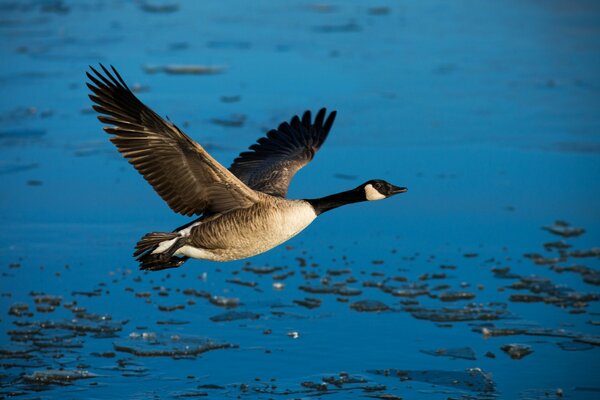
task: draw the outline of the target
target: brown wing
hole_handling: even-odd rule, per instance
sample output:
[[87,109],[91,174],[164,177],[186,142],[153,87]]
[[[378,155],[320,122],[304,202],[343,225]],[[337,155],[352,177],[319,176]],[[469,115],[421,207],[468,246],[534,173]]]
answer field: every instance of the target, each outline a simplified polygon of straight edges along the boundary
[[86,84],[93,93],[90,97],[95,104],[93,108],[102,115],[97,118],[106,125],[103,130],[112,135],[111,140],[122,154],[137,169],[174,211],[189,216],[206,212],[225,212],[233,209],[248,207],[258,201],[258,195],[208,154],[198,143],[194,141],[173,124],[164,120],[144,104],[133,94],[115,69],[111,67],[114,75],[101,65],[104,75],[91,67],[93,75],[88,72],[87,76],[93,84]]
[[306,111],[301,119],[297,116],[293,117],[290,123],[285,122],[279,125],[278,129],[269,131],[266,137],[261,138],[248,149],[252,151],[242,152],[229,169],[247,185],[254,190],[281,197],[286,197],[289,184],[296,172],[310,162],[327,137],[336,116],[336,111],[331,112],[325,120],[326,109],[322,108],[317,114],[314,121],[311,121],[311,111]]

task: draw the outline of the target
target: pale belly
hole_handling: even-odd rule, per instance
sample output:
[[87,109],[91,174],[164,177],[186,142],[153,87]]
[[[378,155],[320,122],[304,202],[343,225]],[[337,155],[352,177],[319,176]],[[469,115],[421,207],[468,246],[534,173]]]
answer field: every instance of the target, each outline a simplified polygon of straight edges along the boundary
[[244,215],[244,218],[232,216],[229,220],[215,221],[215,225],[199,227],[198,233],[203,236],[194,243],[182,246],[176,254],[198,259],[203,259],[215,261],[231,261],[250,257],[267,251],[289,240],[308,226],[316,217],[314,210],[308,203],[297,201],[282,209],[261,210],[254,215]]

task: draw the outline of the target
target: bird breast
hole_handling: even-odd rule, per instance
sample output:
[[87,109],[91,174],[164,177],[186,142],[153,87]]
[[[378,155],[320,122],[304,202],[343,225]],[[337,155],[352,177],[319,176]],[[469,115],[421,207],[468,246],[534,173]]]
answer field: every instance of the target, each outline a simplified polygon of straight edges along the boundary
[[248,257],[264,252],[290,239],[308,226],[317,216],[312,206],[307,202],[300,200],[294,200],[276,199],[276,201],[258,203],[248,208],[234,210],[216,219],[193,228],[188,243],[194,247],[209,250],[214,256],[214,260],[230,260]]

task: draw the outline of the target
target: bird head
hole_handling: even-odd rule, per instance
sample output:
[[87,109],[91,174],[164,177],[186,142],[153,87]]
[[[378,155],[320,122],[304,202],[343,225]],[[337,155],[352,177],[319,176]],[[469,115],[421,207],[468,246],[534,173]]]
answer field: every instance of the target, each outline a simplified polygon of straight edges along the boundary
[[365,199],[370,201],[375,200],[379,200],[387,198],[397,194],[406,192],[408,188],[404,187],[399,187],[392,184],[384,180],[375,179],[366,182],[356,188],[357,192],[359,190],[363,192]]

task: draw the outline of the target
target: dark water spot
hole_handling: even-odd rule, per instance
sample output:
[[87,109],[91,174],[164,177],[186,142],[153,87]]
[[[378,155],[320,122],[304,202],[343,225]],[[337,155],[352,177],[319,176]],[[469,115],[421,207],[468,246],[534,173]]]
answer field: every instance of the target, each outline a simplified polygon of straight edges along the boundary
[[560,263],[566,261],[566,257],[557,257],[549,258],[545,257],[540,254],[536,253],[527,253],[523,256],[530,259],[537,265],[551,265]]
[[[385,393],[381,393],[383,394],[371,394],[366,396],[366,397],[384,400],[403,400],[403,398],[399,396],[394,395]],[[369,390],[364,390],[367,391]]]
[[112,358],[116,357],[116,353],[109,351],[107,352],[92,352],[91,355],[96,357],[105,358]]
[[247,41],[221,40],[222,41],[210,41],[206,44],[208,48],[224,49],[228,49],[245,50],[251,48],[251,43]]
[[472,360],[477,360],[474,351],[469,347],[462,347],[460,348],[441,348],[433,350],[419,350],[423,353],[435,356],[441,356],[445,357],[465,359]]
[[569,252],[569,256],[578,258],[595,257],[600,257],[600,248],[591,248],[593,249],[581,250],[576,250]]
[[345,284],[339,283],[341,284],[325,285],[317,285],[311,286],[305,285],[299,286],[299,289],[305,292],[313,294],[334,294],[344,296],[354,296],[359,295],[363,292],[360,290],[346,287]]
[[291,271],[281,274],[272,275],[272,278],[275,280],[279,281],[284,280],[291,276],[295,275],[295,273],[294,271]]
[[322,302],[320,299],[312,298],[305,297],[303,300],[293,300],[293,303],[309,309],[313,309],[318,307],[320,306]]
[[112,320],[112,316],[105,314],[101,314],[89,313],[85,311],[85,309],[72,308],[71,310],[75,316],[76,318],[91,321],[97,322],[108,321]]
[[210,317],[209,319],[214,322],[226,322],[249,319],[252,320],[258,320],[261,316],[260,314],[246,311],[244,312],[232,311],[227,312]]
[[159,325],[185,325],[190,323],[190,321],[182,320],[169,319],[167,320],[160,320],[156,322],[158,326]]
[[294,258],[298,261],[298,266],[302,268],[307,266],[307,262],[305,258],[303,257],[298,257]]
[[227,308],[235,308],[239,306],[240,302],[239,298],[229,298],[221,296],[212,296],[209,300],[211,303],[217,306]]
[[192,296],[201,298],[210,299],[212,295],[208,292],[204,291],[199,291],[195,289],[191,288],[182,291],[183,294],[188,296]]
[[456,270],[457,267],[455,265],[451,265],[443,264],[445,265],[440,265],[440,267],[441,269]]
[[510,299],[513,301],[524,301],[528,302],[541,301],[548,304],[552,304],[559,307],[572,307],[580,309],[587,307],[589,301],[596,301],[600,299],[600,295],[595,293],[581,293],[577,292],[563,284],[555,284],[547,278],[532,276],[520,277],[519,281],[512,284],[508,288],[519,290],[528,290],[535,296],[519,295],[511,295]]
[[536,295],[518,294],[512,294],[509,296],[509,300],[515,302],[523,302],[527,303],[542,302],[544,301],[544,297]]
[[55,311],[55,306],[49,305],[40,305],[36,306],[36,311],[42,313],[49,313]]
[[218,74],[223,72],[228,68],[225,66],[193,65],[169,65],[161,66],[145,65],[144,68],[145,72],[151,74],[158,73],[162,72],[163,73],[175,75],[205,75]]
[[304,381],[306,382],[301,382],[301,386],[310,389],[323,392],[327,391],[327,384],[323,382],[316,382]]
[[224,95],[220,97],[220,101],[224,103],[233,103],[238,102],[241,100],[241,96],[239,95],[237,95],[229,96]]
[[229,116],[224,118],[212,118],[211,123],[222,126],[227,127],[242,127],[246,120],[246,116],[243,114],[233,114]]
[[92,291],[72,291],[71,294],[72,296],[76,296],[95,297],[100,296],[102,293],[102,289],[99,288]]
[[[264,395],[259,398],[272,398],[275,396],[285,398],[320,398],[325,395],[332,395],[339,394],[344,398],[358,398],[361,394],[378,392],[386,389],[386,386],[373,382],[369,382],[364,376],[353,376],[346,372],[340,372],[338,375],[317,377],[312,376],[301,380],[297,383],[279,382],[275,385],[272,379],[270,383],[262,383],[240,384],[238,389],[243,393],[250,393]],[[264,397],[266,394],[270,397]]]
[[447,278],[447,274],[443,273],[435,273],[429,274],[431,273],[426,273],[419,276],[419,280],[424,281],[426,281],[432,279],[445,279]]
[[388,282],[402,282],[406,279],[402,277],[399,278],[395,277],[394,278],[377,281],[363,281],[363,287],[377,288],[386,293],[396,297],[405,297],[412,298],[420,296],[430,295],[427,283],[411,283],[400,285],[393,285]]
[[544,248],[549,251],[555,249],[560,250],[564,250],[572,247],[573,246],[569,244],[561,240],[562,241],[548,242],[543,244]]
[[235,278],[233,279],[229,279],[225,281],[228,283],[230,283],[242,286],[249,287],[254,287],[258,286],[258,283],[253,281],[245,281],[239,279],[239,278]]
[[390,377],[396,377],[403,381],[413,380],[422,382],[465,390],[484,393],[492,393],[496,391],[495,384],[490,375],[478,368],[471,368],[464,371],[423,370],[399,370],[395,369],[375,370],[367,371],[370,373]]
[[158,310],[164,312],[172,312],[177,310],[181,310],[185,308],[185,305],[181,304],[178,304],[170,306],[162,305],[158,305]]
[[506,305],[501,303],[489,303],[488,305],[480,304],[469,304],[461,308],[427,308],[419,306],[408,306],[403,309],[409,312],[415,318],[428,320],[436,322],[456,322],[465,321],[488,320],[495,320],[507,317]]
[[223,386],[218,385],[214,384],[202,384],[197,386],[198,389],[218,390],[222,390],[226,388]]
[[36,295],[35,294],[34,299],[35,304],[45,304],[54,306],[58,306],[60,305],[62,301],[62,297],[60,296],[46,295]]
[[271,313],[272,316],[280,318],[302,319],[308,319],[309,317],[305,315],[297,313],[290,312],[284,311],[280,311],[272,310]]
[[367,10],[368,14],[371,15],[380,16],[387,15],[391,13],[391,9],[389,7],[383,6],[378,6],[376,7],[369,7]]
[[338,179],[347,180],[356,180],[357,178],[357,176],[356,175],[352,175],[340,173],[335,173],[333,176]]
[[344,33],[359,32],[363,29],[356,22],[352,21],[347,23],[334,25],[335,24],[329,24],[316,26],[312,29],[316,32],[323,33]]
[[32,317],[33,313],[29,311],[29,307],[27,304],[23,303],[16,303],[12,305],[9,308],[8,314],[13,316],[20,317]]
[[534,352],[530,345],[520,344],[507,344],[502,346],[501,345],[501,350],[508,354],[512,359],[521,359]]
[[113,343],[114,351],[124,352],[143,357],[162,357],[185,358],[194,358],[199,355],[208,351],[231,348],[237,348],[237,345],[225,343],[219,343],[207,338],[191,336],[186,336],[159,334],[148,332],[140,333],[134,332],[129,335],[128,340],[123,340]]
[[567,238],[580,236],[585,233],[585,229],[576,227],[572,227],[568,222],[557,220],[559,221],[555,221],[553,225],[543,227],[541,228],[553,234]]
[[25,382],[44,385],[55,384],[67,384],[74,381],[82,379],[88,379],[97,377],[97,375],[85,370],[43,370],[41,371],[36,371],[29,375],[24,375],[23,378]]
[[330,4],[322,3],[314,3],[312,4],[306,5],[306,9],[313,12],[322,13],[330,13],[334,12],[338,10],[338,6]]
[[449,302],[461,300],[470,300],[474,298],[475,298],[475,294],[470,292],[446,292],[439,294],[438,298],[442,301],[447,302]]
[[139,4],[141,10],[145,12],[152,13],[173,13],[179,10],[179,5],[175,3],[158,3],[152,2],[144,1]]
[[18,324],[18,326],[37,328],[45,330],[64,330],[82,333],[88,333],[105,334],[109,335],[121,331],[126,321],[119,322],[105,321],[98,322],[74,320],[51,321],[47,320],[48,321],[24,321]]
[[448,75],[456,71],[458,67],[454,64],[450,63],[444,63],[446,64],[441,64],[435,67],[432,71],[434,74],[439,75]]
[[195,391],[187,391],[185,392],[174,392],[170,393],[170,397],[178,399],[194,398],[201,397],[208,397],[209,394],[207,392]]
[[384,303],[376,300],[361,300],[350,304],[350,309],[360,312],[378,312],[389,311],[391,308]]
[[274,272],[283,270],[283,268],[282,267],[272,266],[253,266],[247,265],[242,268],[245,271],[254,273],[260,275],[270,274]]
[[28,186],[38,187],[43,185],[43,181],[39,180],[29,180],[26,182]]
[[504,279],[519,279],[520,275],[512,273],[509,267],[503,267],[501,268],[496,268],[492,269],[492,273],[493,273],[495,278]]

